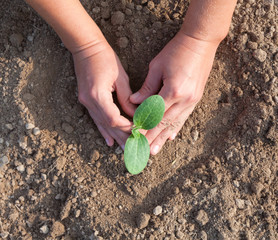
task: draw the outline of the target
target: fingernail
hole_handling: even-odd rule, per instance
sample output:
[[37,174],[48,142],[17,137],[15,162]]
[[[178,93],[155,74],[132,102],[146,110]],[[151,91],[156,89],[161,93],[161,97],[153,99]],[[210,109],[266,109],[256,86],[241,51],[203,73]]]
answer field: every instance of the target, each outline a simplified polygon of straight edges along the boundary
[[170,138],[172,140],[174,140],[176,136],[176,133],[173,133]]
[[152,148],[152,154],[155,155],[159,152],[159,147],[160,146],[156,145]]
[[126,149],[125,148],[125,145],[121,145],[122,150]]
[[138,99],[140,96],[141,95],[140,92],[137,92],[132,95],[131,94],[131,98],[135,101],[138,100]]
[[110,146],[109,141],[108,139],[105,139],[107,145]]

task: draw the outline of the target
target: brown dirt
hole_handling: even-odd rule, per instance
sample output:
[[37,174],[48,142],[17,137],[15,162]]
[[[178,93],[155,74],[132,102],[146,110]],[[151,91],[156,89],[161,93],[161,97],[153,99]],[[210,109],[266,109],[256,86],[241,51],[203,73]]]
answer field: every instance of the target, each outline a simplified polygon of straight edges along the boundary
[[[85,109],[77,102],[76,83],[71,56],[51,28],[32,10],[22,0],[2,1],[0,8],[0,113],[0,233],[2,238],[12,239],[204,239],[278,240],[278,126],[277,122],[278,114],[278,1],[239,0],[234,16],[230,32],[219,48],[204,96],[182,129],[175,141],[167,143],[159,154],[151,159],[147,168],[139,176],[131,176],[126,172],[123,161],[123,154],[117,146],[111,148],[107,147]],[[186,1],[153,0],[91,1],[83,1],[86,9],[96,21],[115,50],[119,55],[130,77],[133,90],[139,89],[146,75],[149,62],[178,31],[188,5]],[[118,10],[125,14],[123,25],[111,25],[111,17]],[[38,135],[34,135],[34,130],[25,128],[27,123],[31,123],[41,131]]]

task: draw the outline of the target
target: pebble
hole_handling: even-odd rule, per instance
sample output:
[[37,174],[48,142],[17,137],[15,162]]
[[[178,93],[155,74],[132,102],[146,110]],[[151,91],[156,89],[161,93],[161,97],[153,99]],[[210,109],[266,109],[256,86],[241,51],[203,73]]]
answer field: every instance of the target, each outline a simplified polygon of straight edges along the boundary
[[238,188],[239,188],[240,185],[238,181],[236,180],[234,180],[233,183],[234,186]]
[[260,49],[256,49],[253,53],[253,57],[260,62],[264,62],[266,60],[267,56],[267,54],[264,50]]
[[74,130],[74,128],[69,124],[65,122],[62,124],[62,128],[66,133],[71,134]]
[[191,194],[195,195],[197,193],[197,189],[195,187],[191,187],[190,190]]
[[145,213],[141,213],[137,218],[136,220],[137,226],[140,229],[142,229],[148,226],[150,218],[150,215]]
[[0,234],[1,238],[4,239],[8,237],[9,236],[9,232],[3,232],[1,233]]
[[244,209],[245,207],[245,201],[241,199],[236,199],[236,204],[239,209]]
[[25,128],[28,130],[33,129],[35,127],[33,123],[26,123]]
[[201,226],[203,226],[207,224],[209,220],[207,213],[203,210],[200,210],[197,215],[196,220]]
[[207,240],[208,239],[207,234],[205,231],[201,231],[200,234],[200,240]]
[[2,138],[0,138],[0,144],[3,144],[4,143],[4,139]]
[[90,159],[91,163],[93,163],[99,159],[100,157],[99,151],[94,149],[91,155],[91,161]]
[[47,177],[47,175],[43,173],[41,175],[41,179],[44,181],[46,181]]
[[115,151],[116,154],[121,154],[123,151],[120,146],[118,146]]
[[25,171],[25,166],[23,164],[19,164],[21,165],[17,166],[17,170],[22,173]]
[[49,231],[49,229],[47,225],[43,225],[40,229],[40,232],[44,234],[47,234]]
[[56,161],[56,162],[55,166],[57,170],[62,170],[66,163],[67,159],[64,157],[59,157]]
[[113,15],[112,13],[111,20],[111,24],[114,25],[122,25],[125,19],[125,16],[123,12],[119,11],[115,12]]
[[36,126],[33,130],[33,135],[37,136],[38,135],[41,133],[40,129],[37,127]]
[[12,125],[13,124],[7,123],[9,124],[5,124],[5,127],[9,130],[13,130],[14,129]]
[[125,10],[125,14],[129,16],[131,16],[133,14],[131,9],[126,8],[128,9]]
[[24,38],[23,38],[22,34],[18,33],[13,33],[15,34],[10,35],[9,39],[11,43],[14,47],[20,47],[21,44]]
[[119,47],[122,48],[126,48],[128,45],[129,41],[127,37],[122,37],[120,38],[119,38],[117,42]]
[[79,209],[77,211],[76,209],[75,217],[78,218],[80,216],[81,212]]
[[0,168],[8,164],[9,162],[9,160],[7,156],[4,156],[0,158]]
[[262,183],[258,182],[255,183],[254,182],[251,186],[251,190],[256,194],[259,195],[263,189],[264,187]]
[[68,199],[65,204],[60,214],[60,219],[62,220],[68,217],[70,213],[72,202],[71,203],[70,199]]
[[162,212],[162,207],[160,206],[158,206],[153,209],[153,214],[157,216],[161,214]]
[[65,227],[61,222],[57,221],[55,222],[54,222],[52,227],[51,234],[52,237],[57,237],[62,236],[65,232]]
[[197,130],[193,130],[191,133],[191,138],[192,136],[193,141],[197,141],[199,136],[199,132]]
[[175,234],[178,239],[184,239],[184,233],[182,231],[178,230],[178,232],[177,230]]

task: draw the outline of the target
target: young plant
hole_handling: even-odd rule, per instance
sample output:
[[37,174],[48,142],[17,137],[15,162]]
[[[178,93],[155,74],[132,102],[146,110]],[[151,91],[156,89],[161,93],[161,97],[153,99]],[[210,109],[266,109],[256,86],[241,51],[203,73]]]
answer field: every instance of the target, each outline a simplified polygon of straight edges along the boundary
[[148,141],[144,135],[139,132],[139,129],[149,130],[155,127],[162,120],[164,113],[165,109],[165,105],[164,101],[162,97],[158,95],[153,95],[148,98],[142,102],[136,110],[133,117],[133,121],[134,125],[132,129],[132,133],[127,140],[125,146],[124,155],[124,159],[125,165],[128,171],[133,175],[138,174],[145,168],[149,159],[150,151],[150,147]]

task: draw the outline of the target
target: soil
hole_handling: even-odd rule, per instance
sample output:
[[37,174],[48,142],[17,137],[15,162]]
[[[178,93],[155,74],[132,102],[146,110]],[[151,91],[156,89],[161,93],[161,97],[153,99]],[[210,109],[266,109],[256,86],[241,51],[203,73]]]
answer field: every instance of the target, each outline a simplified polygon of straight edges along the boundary
[[[149,164],[142,174],[131,176],[124,167],[122,150],[117,146],[107,147],[85,108],[78,102],[76,81],[71,56],[52,29],[23,1],[1,1],[0,12],[0,112],[0,236],[4,239],[163,239],[208,239],[273,240],[278,239],[278,87],[278,0],[239,0],[234,15],[229,34],[219,47],[211,74],[202,99],[174,141],[168,142],[157,156],[151,158]],[[188,6],[188,1],[153,0],[91,1],[82,1],[87,11],[97,23],[120,58],[130,77],[133,91],[139,89],[147,73],[149,63],[178,30]]]

